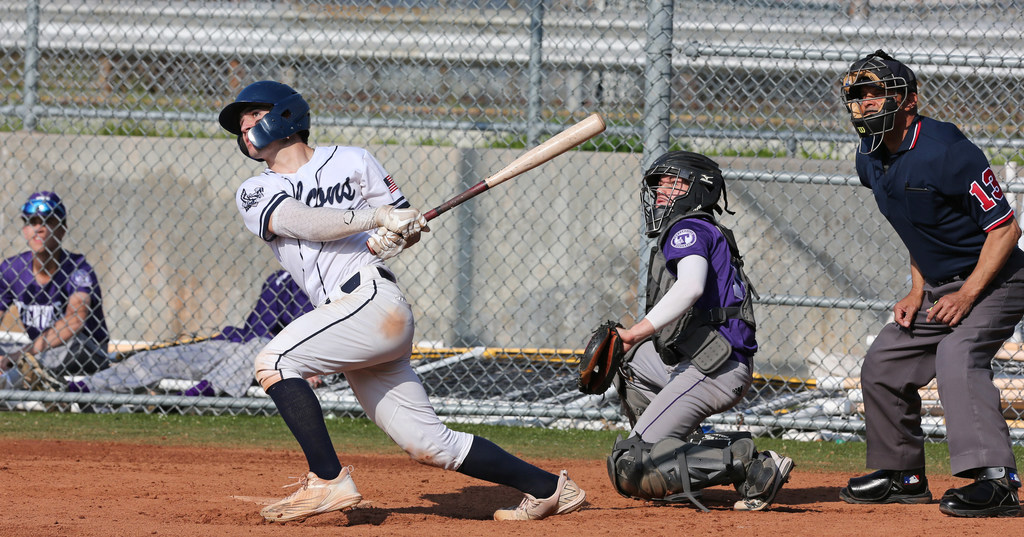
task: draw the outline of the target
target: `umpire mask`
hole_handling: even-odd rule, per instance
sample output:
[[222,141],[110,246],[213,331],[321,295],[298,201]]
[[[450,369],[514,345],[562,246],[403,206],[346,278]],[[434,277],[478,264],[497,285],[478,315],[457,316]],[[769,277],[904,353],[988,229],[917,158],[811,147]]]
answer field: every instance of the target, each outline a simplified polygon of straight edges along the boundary
[[646,227],[647,237],[657,237],[663,230],[664,225],[678,216],[697,211],[722,213],[722,208],[717,204],[724,193],[724,179],[718,164],[704,155],[686,151],[673,151],[664,154],[655,160],[643,177],[640,191]]
[[[894,128],[896,115],[905,101],[908,94],[917,92],[917,84],[916,77],[910,69],[879,49],[866,57],[853,63],[843,77],[841,84],[841,96],[856,131],[861,138],[877,136],[869,151],[874,151],[881,143],[882,135]],[[868,112],[865,108],[865,103],[879,98],[884,99],[880,110]]]

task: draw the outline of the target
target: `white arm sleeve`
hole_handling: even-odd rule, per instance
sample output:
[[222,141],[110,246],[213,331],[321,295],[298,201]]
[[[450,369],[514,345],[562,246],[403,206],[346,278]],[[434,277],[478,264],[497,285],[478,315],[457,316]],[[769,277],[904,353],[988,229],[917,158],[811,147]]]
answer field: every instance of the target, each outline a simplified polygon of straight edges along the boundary
[[323,207],[317,208],[309,207],[292,198],[287,198],[271,214],[270,229],[276,235],[297,239],[320,241],[328,241],[337,240],[361,232],[377,228],[375,214],[378,209],[344,210]]
[[645,317],[654,327],[656,332],[678,319],[691,308],[702,295],[705,285],[708,269],[708,262],[704,257],[697,255],[692,255],[681,258],[678,262],[676,268],[677,280],[657,304],[652,307]]

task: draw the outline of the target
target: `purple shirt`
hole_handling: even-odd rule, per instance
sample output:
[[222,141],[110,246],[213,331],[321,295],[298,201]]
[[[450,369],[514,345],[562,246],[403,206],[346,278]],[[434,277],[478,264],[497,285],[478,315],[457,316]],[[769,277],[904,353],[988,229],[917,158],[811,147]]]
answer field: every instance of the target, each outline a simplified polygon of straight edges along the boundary
[[32,272],[32,252],[25,252],[9,258],[0,263],[0,314],[6,312],[12,304],[17,305],[21,322],[29,338],[34,340],[43,332],[53,327],[54,323],[65,315],[69,297],[76,292],[84,292],[91,296],[91,307],[80,333],[96,341],[100,349],[105,349],[108,341],[108,333],[102,306],[102,295],[95,272],[82,255],[64,251],[59,267],[49,283],[44,286],[39,285]]
[[[712,224],[700,218],[685,218],[676,223],[671,229],[663,248],[667,269],[676,279],[681,278],[676,272],[676,266],[679,259],[696,254],[706,259],[708,263],[708,271],[702,296],[698,299],[694,307],[701,309],[710,309],[722,307],[739,307],[748,292],[731,263],[731,255],[729,245],[723,234]],[[757,349],[754,329],[741,319],[729,319],[717,329],[725,336],[736,352],[748,357],[753,356]]]
[[272,338],[291,322],[305,313],[311,311],[313,307],[307,296],[286,271],[282,270],[271,274],[263,284],[259,299],[242,327],[225,326],[220,336],[214,339],[225,339],[235,342],[244,342],[261,337]]

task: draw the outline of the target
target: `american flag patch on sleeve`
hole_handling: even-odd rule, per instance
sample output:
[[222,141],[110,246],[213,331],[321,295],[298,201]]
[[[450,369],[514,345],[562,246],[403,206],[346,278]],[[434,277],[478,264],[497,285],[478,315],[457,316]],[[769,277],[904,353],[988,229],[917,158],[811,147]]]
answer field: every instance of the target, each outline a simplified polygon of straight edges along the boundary
[[389,175],[384,178],[384,181],[388,187],[389,191],[392,193],[397,192],[398,188],[392,177]]

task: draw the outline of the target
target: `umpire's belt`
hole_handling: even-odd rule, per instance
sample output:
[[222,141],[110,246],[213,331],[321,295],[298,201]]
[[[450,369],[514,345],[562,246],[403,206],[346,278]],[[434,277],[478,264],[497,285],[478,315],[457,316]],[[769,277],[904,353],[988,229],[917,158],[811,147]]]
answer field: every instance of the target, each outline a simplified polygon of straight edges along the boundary
[[965,273],[946,279],[933,282],[927,282],[933,285],[933,287],[939,287],[958,281],[965,281],[968,276],[970,275],[971,271],[966,271]]
[[324,304],[330,304],[333,300],[337,300],[343,295],[351,293],[359,287],[362,283],[381,278],[397,283],[394,275],[387,269],[381,266],[375,265],[370,265],[364,267],[345,282],[339,286],[337,290],[330,294]]

